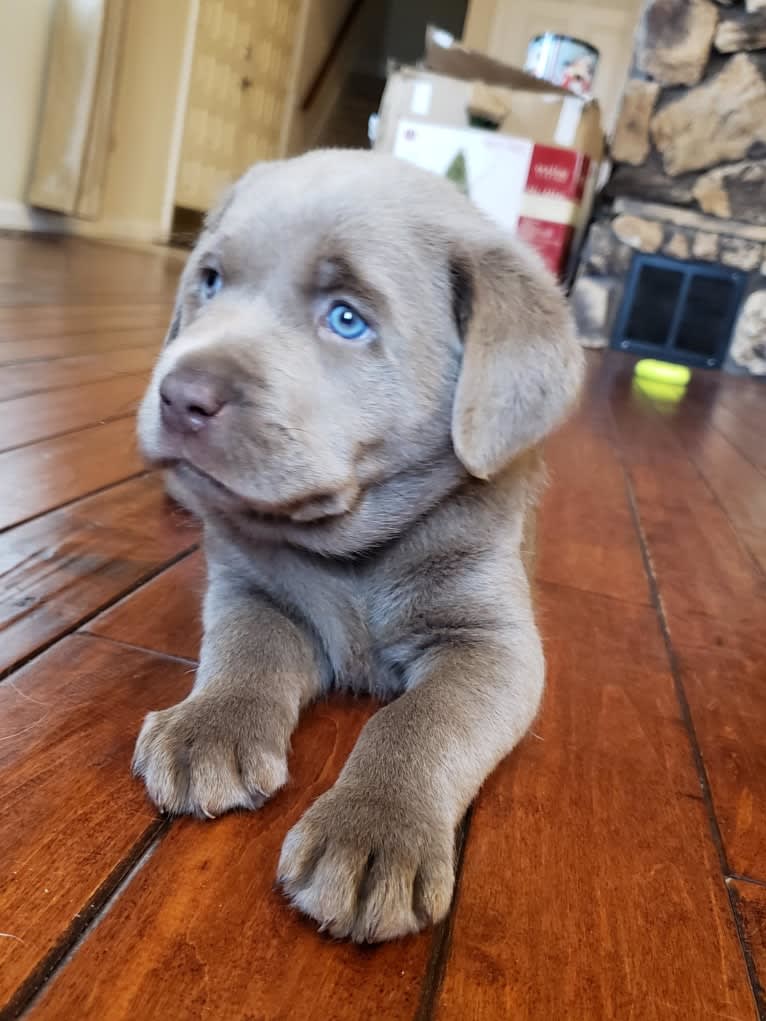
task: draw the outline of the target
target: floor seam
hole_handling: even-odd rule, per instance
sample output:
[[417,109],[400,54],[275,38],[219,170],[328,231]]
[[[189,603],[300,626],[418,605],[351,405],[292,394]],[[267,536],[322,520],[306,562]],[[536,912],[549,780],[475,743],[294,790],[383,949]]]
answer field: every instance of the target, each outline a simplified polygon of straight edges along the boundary
[[474,811],[473,803],[468,809],[456,836],[456,852],[455,882],[452,899],[447,917],[436,927],[432,942],[430,955],[421,981],[419,1002],[412,1021],[432,1021],[435,1015],[438,996],[442,986],[448,963],[462,882],[466,849]]
[[[715,504],[724,516],[738,544],[759,577],[766,577],[766,572],[745,541],[728,510],[692,452],[688,450],[682,439],[660,419],[655,406],[652,402],[651,407],[655,420],[662,422],[666,430],[678,444],[681,451],[692,466]],[[720,433],[725,442],[730,443],[727,437]]]
[[638,607],[646,609],[654,609],[651,599],[642,600],[633,600],[589,588],[582,587],[569,583],[551,580],[539,574],[535,576],[534,583],[561,589],[580,594],[594,597],[600,599],[606,599],[623,606]]
[[[158,323],[149,325],[143,324],[136,326],[129,325],[105,328],[101,325],[90,328],[81,328],[40,334],[28,333],[26,325],[22,322],[12,324],[7,321],[0,322],[0,334],[9,326],[18,331],[19,336],[7,337],[0,336],[0,352],[4,343],[15,343],[22,339],[26,341],[44,341],[53,338],[87,337],[95,334],[133,332],[138,332],[156,329],[160,331],[167,328],[162,316],[158,314]],[[0,305],[0,310],[7,308],[15,308],[20,306],[6,306]],[[30,307],[44,307],[38,305]]]
[[710,427],[720,436],[736,450],[739,454],[760,476],[766,480],[766,472],[763,467],[754,461],[746,451],[725,432],[718,426],[714,423],[710,423]]
[[146,370],[137,370],[115,371],[105,376],[101,376],[76,383],[66,383],[59,385],[28,390],[5,397],[0,397],[0,405],[15,400],[47,393],[53,393],[82,386],[101,383],[106,383],[116,378],[146,374],[147,382],[152,368],[148,366]]
[[17,661],[11,666],[0,669],[0,686],[8,678],[46,652],[63,639],[79,633],[93,637],[98,637],[80,629],[127,597],[141,588],[178,563],[190,556],[199,549],[199,543],[194,543],[161,563],[141,577],[138,581],[75,622],[70,626],[47,641],[42,643],[31,652]]
[[[750,456],[729,434],[713,421],[709,421],[707,425],[733,447],[751,466],[755,470],[766,479],[766,472],[759,464],[752,460]],[[704,410],[706,402],[698,397],[701,395],[692,395],[692,405],[700,410]],[[737,417],[733,411],[724,405],[725,410],[734,417]]]
[[730,872],[726,877],[727,880],[737,882],[744,883],[755,887],[766,888],[766,880],[759,879],[746,875],[735,872]]
[[145,467],[115,481],[80,494],[73,498],[26,517],[0,528],[0,536],[22,526],[45,517],[50,514],[63,510],[89,498],[109,491],[129,481],[148,476],[153,473]]
[[136,651],[158,657],[162,659],[192,667],[196,670],[199,660],[177,655],[119,639],[93,631],[84,630],[80,628],[74,632],[76,636],[108,643],[120,648]]
[[718,860],[722,879],[756,1011],[760,1021],[766,1021],[766,1007],[756,968],[738,908],[735,891],[726,880],[730,873],[723,839],[715,810],[711,787],[682,679],[681,672],[662,603],[659,587],[651,560],[651,555],[641,521],[629,468],[625,461],[616,426],[612,417],[612,442],[622,467],[627,497],[646,573],[653,605],[664,644],[670,673],[683,724],[689,743],[693,764],[700,786],[710,835]]
[[[159,350],[161,343],[161,339],[141,344],[136,344],[129,346],[86,351],[57,355],[46,355],[30,358],[22,358],[5,361],[0,360],[0,370],[26,366],[45,365],[77,358],[107,356],[129,351],[143,351],[150,347]],[[26,338],[30,343],[34,343],[34,338]],[[2,355],[2,346],[0,341],[0,358]],[[41,341],[49,338],[36,338]]]
[[63,430],[7,447],[0,448],[0,456],[5,454],[32,447],[49,441],[87,431],[100,426],[135,417],[137,408],[135,407],[123,413],[118,413],[101,418],[94,422],[85,423],[72,428]]
[[60,935],[59,941],[37,965],[31,975],[17,987],[7,1005],[0,1009],[0,1021],[11,1021],[26,1011],[45,990],[56,973],[62,969],[108,913],[112,905],[155,852],[172,824],[171,817],[157,818],[151,823],[122,860],[115,866],[83,909]]

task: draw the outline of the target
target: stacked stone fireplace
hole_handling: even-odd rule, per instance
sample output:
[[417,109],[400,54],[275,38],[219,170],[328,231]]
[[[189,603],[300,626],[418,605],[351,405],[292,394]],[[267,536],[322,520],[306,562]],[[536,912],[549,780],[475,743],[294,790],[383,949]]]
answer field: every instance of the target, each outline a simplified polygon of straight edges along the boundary
[[573,291],[573,302],[583,343],[592,347],[614,346],[677,361],[766,377],[766,0],[648,0],[637,34],[633,60],[612,145],[613,170],[587,237]]

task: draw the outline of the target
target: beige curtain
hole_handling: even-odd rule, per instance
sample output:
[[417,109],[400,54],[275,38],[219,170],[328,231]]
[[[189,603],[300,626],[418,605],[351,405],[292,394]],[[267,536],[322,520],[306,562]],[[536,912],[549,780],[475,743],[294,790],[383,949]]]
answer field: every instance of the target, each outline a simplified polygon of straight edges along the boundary
[[125,0],[58,0],[53,22],[49,50],[46,82],[38,132],[37,146],[27,191],[29,204],[93,220],[99,216],[106,163],[110,140],[110,125],[117,79]]

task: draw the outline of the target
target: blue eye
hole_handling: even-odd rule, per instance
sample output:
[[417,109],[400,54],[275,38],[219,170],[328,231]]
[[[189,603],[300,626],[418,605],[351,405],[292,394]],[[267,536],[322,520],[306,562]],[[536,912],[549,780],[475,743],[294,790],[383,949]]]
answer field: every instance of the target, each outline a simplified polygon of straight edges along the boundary
[[349,304],[342,302],[338,302],[332,306],[326,317],[327,326],[338,336],[346,340],[359,340],[370,333],[370,327],[364,318]]
[[211,300],[220,290],[223,284],[222,274],[217,270],[210,267],[206,267],[201,270],[200,285],[200,295],[204,301]]

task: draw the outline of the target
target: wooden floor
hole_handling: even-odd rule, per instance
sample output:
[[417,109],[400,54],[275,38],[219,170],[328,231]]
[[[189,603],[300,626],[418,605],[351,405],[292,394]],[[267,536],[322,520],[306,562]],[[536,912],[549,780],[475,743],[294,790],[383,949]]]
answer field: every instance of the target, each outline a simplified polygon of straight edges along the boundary
[[622,355],[593,355],[582,412],[549,444],[553,481],[542,511],[539,610],[550,670],[545,707],[532,733],[486,784],[466,824],[456,902],[447,925],[395,944],[362,949],[321,938],[272,888],[280,843],[288,828],[336,776],[370,710],[367,703],[339,697],[308,711],[295,737],[290,784],[261,811],[203,823],[159,819],[129,771],[132,748],[144,712],[174,703],[189,689],[198,643],[202,574],[196,526],[164,499],[158,479],[144,473],[134,445],[132,414],[165,325],[179,263],[173,258],[81,243],[0,239],[0,677],[0,1016],[36,1019],[163,1019],[298,1019],[541,1019],[752,1019],[766,1007],[766,384],[699,372],[678,406],[652,401],[634,390],[631,361]]

